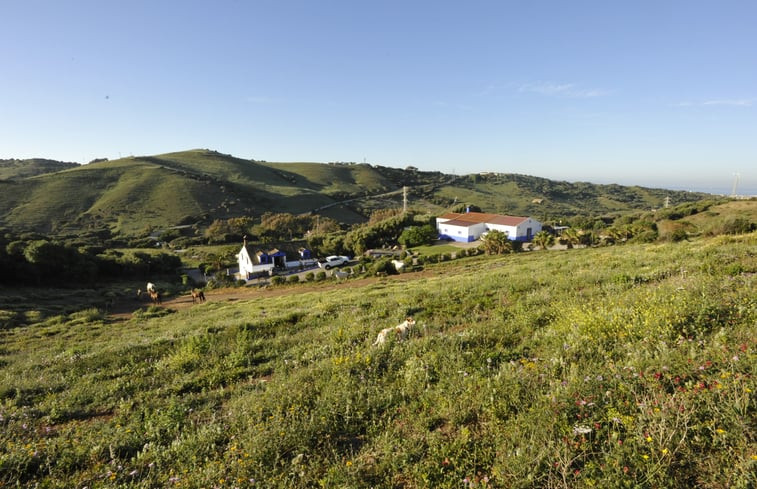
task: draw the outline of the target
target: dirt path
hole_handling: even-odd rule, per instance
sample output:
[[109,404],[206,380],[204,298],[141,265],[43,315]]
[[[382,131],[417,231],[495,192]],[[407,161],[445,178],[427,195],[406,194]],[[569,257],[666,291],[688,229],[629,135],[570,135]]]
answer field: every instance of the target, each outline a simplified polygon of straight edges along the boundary
[[[250,286],[238,288],[228,288],[209,290],[205,291],[206,301],[211,302],[230,302],[255,298],[266,298],[313,292],[328,292],[347,288],[351,289],[363,287],[382,281],[399,281],[404,282],[424,279],[434,276],[438,272],[422,271],[389,276],[352,279],[322,282],[304,284],[269,286],[260,287]],[[135,299],[124,299],[113,304],[109,309],[109,317],[116,320],[126,320],[131,318],[135,310],[152,305],[148,298],[139,300]],[[161,307],[177,310],[185,309],[194,306],[191,295],[187,294],[168,298],[162,301]]]

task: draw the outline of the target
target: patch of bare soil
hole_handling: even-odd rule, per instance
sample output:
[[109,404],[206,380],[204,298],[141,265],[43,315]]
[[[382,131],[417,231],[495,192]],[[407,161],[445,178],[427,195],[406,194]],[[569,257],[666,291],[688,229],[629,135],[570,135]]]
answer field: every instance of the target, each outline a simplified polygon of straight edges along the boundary
[[[428,278],[437,274],[436,271],[422,271],[382,277],[373,277],[307,284],[269,286],[257,287],[253,286],[206,290],[205,295],[207,301],[222,302],[229,302],[259,298],[266,298],[284,296],[312,292],[326,292],[348,288],[358,288],[384,281],[400,281],[404,282]],[[110,307],[108,316],[115,320],[127,320],[131,318],[135,310],[152,305],[148,296],[138,300],[136,296],[131,299],[124,299],[115,303]],[[186,309],[194,305],[191,295],[189,293],[180,296],[165,298],[159,306],[175,310],[181,310]]]

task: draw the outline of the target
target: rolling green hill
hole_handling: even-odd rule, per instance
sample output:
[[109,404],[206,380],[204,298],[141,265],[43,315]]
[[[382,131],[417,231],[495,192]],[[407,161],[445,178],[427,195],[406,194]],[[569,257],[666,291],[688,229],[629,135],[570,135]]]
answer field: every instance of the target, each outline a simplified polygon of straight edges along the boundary
[[12,180],[21,179],[43,174],[56,172],[72,168],[78,167],[78,163],[68,163],[51,160],[34,158],[22,160],[14,159],[0,159],[0,180]]
[[440,173],[351,163],[274,163],[246,160],[209,150],[191,150],[152,156],[130,157],[112,161],[97,161],[84,165],[36,160],[4,160],[0,166],[0,227],[16,233],[33,232],[60,235],[103,232],[122,236],[143,236],[151,229],[162,229],[181,224],[198,223],[201,227],[217,219],[244,216],[258,216],[265,212],[307,213],[314,211],[348,224],[364,221],[373,210],[402,206],[401,187],[408,186],[411,207],[421,212],[435,214],[464,203],[475,205],[489,212],[530,215],[544,221],[577,215],[595,215],[661,207],[667,195],[676,203],[696,201],[707,195],[648,188],[561,182],[526,175],[500,174],[455,176]]

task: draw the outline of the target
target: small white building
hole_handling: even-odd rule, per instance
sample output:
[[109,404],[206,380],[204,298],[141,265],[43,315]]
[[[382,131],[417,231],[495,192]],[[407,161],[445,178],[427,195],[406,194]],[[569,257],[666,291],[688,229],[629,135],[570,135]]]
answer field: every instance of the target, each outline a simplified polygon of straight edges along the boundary
[[262,274],[273,274],[275,270],[285,273],[297,269],[303,269],[317,267],[317,260],[312,258],[310,250],[304,248],[298,249],[299,259],[292,261],[287,260],[286,252],[276,249],[265,251],[259,251],[253,254],[249,250],[246,241],[237,255],[239,268],[238,279],[248,280],[252,278],[258,277]]
[[541,223],[529,217],[522,217],[474,212],[448,213],[436,218],[438,235],[440,239],[450,239],[460,242],[471,242],[479,239],[481,235],[491,230],[505,232],[510,240],[519,241],[530,241],[535,234],[542,230]]
[[260,254],[252,254],[251,255],[245,242],[237,255],[239,268],[239,278],[245,280],[249,280],[251,276],[264,272],[268,273],[274,268],[274,264],[272,261],[264,263],[260,263]]

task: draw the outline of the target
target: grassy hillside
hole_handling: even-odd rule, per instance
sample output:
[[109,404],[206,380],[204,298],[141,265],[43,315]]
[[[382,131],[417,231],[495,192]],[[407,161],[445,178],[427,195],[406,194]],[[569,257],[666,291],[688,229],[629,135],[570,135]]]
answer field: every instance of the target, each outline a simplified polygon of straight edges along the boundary
[[[96,310],[48,316],[28,300],[27,325],[1,330],[0,374],[0,483],[8,486],[73,487],[374,487],[379,488],[450,487],[754,487],[757,482],[757,409],[755,403],[757,361],[756,234],[673,243],[525,253],[500,257],[474,256],[426,268],[422,281],[413,273],[338,288],[321,285],[297,286],[221,301],[208,294],[209,302],[178,312],[150,307],[126,322],[113,321]],[[418,321],[408,338],[379,348],[371,345],[380,329],[397,324],[409,314]]]
[[0,180],[17,180],[48,173],[52,173],[78,167],[78,163],[69,163],[36,158],[23,160],[12,159],[0,160]]
[[490,174],[488,175],[471,175],[456,179],[453,185],[443,187],[434,193],[435,198],[448,202],[464,202],[474,204],[489,211],[508,214],[533,216],[546,222],[556,219],[580,215],[586,216],[591,215],[596,216],[626,212],[630,210],[649,210],[663,207],[666,197],[670,197],[672,204],[697,201],[706,198],[704,194],[638,187],[629,187],[612,184],[604,185],[581,182],[556,181],[537,177],[513,174]]
[[14,178],[0,179],[0,226],[17,233],[31,231],[61,235],[103,231],[118,236],[142,236],[152,228],[165,229],[179,224],[194,223],[205,226],[216,219],[244,216],[259,216],[265,212],[305,213],[324,208],[323,214],[348,224],[364,221],[375,210],[402,205],[401,187],[409,186],[411,207],[423,213],[439,214],[456,204],[473,204],[487,211],[532,216],[545,221],[582,214],[598,215],[661,207],[666,196],[671,196],[674,203],[688,202],[704,198],[703,194],[583,183],[556,182],[541,178],[510,174],[457,176],[352,163],[273,163],[245,160],[208,150],[193,150],[182,152],[95,162],[81,166],[48,166],[44,172],[33,160],[8,170]]

